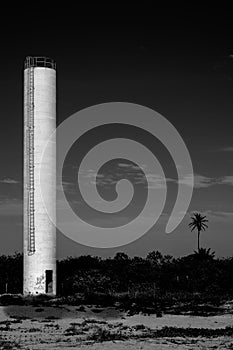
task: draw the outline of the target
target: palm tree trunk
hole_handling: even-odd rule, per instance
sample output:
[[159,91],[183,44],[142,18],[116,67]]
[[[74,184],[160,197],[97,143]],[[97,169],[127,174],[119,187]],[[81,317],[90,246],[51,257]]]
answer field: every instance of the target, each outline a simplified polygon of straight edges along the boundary
[[200,249],[200,231],[198,229],[198,253]]

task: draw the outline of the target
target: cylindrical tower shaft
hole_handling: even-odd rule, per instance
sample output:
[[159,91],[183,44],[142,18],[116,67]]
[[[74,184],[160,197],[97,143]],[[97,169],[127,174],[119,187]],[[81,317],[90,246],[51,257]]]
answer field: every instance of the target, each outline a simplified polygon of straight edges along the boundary
[[[41,57],[27,57],[25,62],[24,77],[24,287],[24,294],[38,294],[43,293],[52,294],[56,294],[56,228],[50,220],[41,195],[40,186],[40,169],[42,165],[42,156],[44,148],[50,136],[56,129],[56,66],[53,60]],[[51,142],[49,145],[46,157],[43,157],[43,171],[46,171],[46,191],[49,196],[51,209],[55,214],[56,210],[56,144]]]

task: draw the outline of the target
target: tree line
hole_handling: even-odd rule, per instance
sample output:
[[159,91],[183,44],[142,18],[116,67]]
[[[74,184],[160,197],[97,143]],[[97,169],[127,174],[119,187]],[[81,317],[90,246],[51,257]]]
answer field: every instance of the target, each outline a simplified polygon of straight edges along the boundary
[[[69,257],[63,260],[57,261],[57,287],[58,295],[65,296],[80,294],[87,295],[95,294],[110,295],[115,295],[123,293],[134,297],[139,294],[156,296],[166,293],[205,293],[209,295],[219,295],[233,292],[233,257],[225,258],[215,258],[215,253],[209,248],[200,248],[200,234],[208,228],[206,216],[196,212],[191,217],[191,221],[188,226],[192,230],[197,230],[197,250],[191,254],[183,257],[176,258],[169,255],[164,255],[160,252],[155,250],[149,253],[145,258],[136,256],[131,258],[123,252],[119,252],[112,258],[103,258],[91,255],[75,257]],[[22,293],[23,285],[23,255],[18,252],[13,255],[9,256],[4,255],[0,256],[0,293]]]
[[[122,252],[118,252],[113,258],[103,258],[91,255],[75,257],[69,257],[63,260],[57,261],[57,283],[59,295],[73,295],[77,293],[101,293],[110,294],[127,292],[128,293],[144,293],[171,292],[181,291],[193,293],[198,293],[207,292],[212,293],[233,292],[233,257],[225,258],[215,258],[214,252],[204,248],[199,248],[199,250],[189,255],[183,257],[175,258],[169,255],[164,255],[157,251],[150,252],[145,258],[136,256],[131,258],[126,254]],[[12,255],[4,255],[0,256],[0,293],[22,293],[23,283],[23,256],[20,252]]]

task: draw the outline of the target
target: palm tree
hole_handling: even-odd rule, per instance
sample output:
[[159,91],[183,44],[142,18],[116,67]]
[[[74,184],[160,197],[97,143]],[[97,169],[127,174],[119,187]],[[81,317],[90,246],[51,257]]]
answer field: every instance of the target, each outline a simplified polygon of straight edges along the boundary
[[198,252],[200,249],[200,235],[201,231],[205,231],[206,228],[208,228],[208,225],[205,223],[209,221],[206,218],[206,216],[203,216],[199,213],[194,213],[192,217],[191,218],[191,222],[189,224],[190,229],[191,227],[191,232],[195,229],[197,229],[198,237]]
[[200,248],[199,251],[194,251],[194,254],[200,258],[204,260],[213,260],[215,256],[215,252],[210,250],[212,249],[210,248]]

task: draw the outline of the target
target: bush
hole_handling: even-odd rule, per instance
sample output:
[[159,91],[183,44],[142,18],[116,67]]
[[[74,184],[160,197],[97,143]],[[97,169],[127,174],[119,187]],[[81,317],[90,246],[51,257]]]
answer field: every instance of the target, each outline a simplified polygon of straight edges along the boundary
[[122,331],[112,331],[108,329],[99,327],[90,335],[88,336],[88,340],[92,340],[96,342],[112,341],[117,340],[121,340],[125,339],[125,338],[121,332]]
[[25,302],[23,302],[23,297],[21,295],[7,294],[2,294],[4,295],[0,295],[0,305],[6,306],[9,305],[21,305]]

